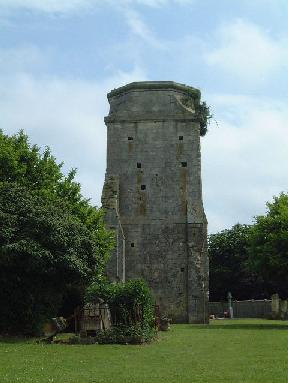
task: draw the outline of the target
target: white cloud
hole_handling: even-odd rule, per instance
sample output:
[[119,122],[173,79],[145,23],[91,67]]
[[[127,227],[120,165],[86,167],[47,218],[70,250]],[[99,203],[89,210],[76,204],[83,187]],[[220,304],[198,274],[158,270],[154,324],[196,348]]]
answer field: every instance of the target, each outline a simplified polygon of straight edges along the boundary
[[259,99],[251,97],[230,95],[207,95],[207,98],[217,111],[219,128],[213,125],[207,135],[202,141],[203,171],[203,188],[210,232],[214,232],[229,227],[238,222],[245,223],[250,223],[253,216],[265,213],[265,202],[272,199],[272,196],[288,190],[287,176],[288,172],[288,143],[287,126],[288,112],[285,102],[275,101],[268,99]]
[[91,0],[1,0],[0,5],[0,9],[21,9],[34,10],[46,12],[66,12],[85,7],[89,6],[91,4]]
[[46,67],[47,64],[50,60],[50,56],[49,52],[45,52],[41,51],[36,47],[32,45],[23,45],[18,47],[3,49],[0,48],[0,72],[3,77],[3,73],[9,73],[23,71],[28,71],[37,70],[42,67]]
[[153,42],[155,40],[154,39],[147,25],[141,19],[139,13],[136,12],[132,10],[127,10],[125,13],[126,19],[128,24],[131,28],[134,33],[138,35],[145,40],[151,41],[151,38]]
[[140,14],[134,10],[127,8],[125,8],[120,11],[123,12],[123,13],[127,23],[133,33],[152,46],[157,48],[160,49],[163,47],[162,43],[157,39],[148,26],[142,19]]
[[245,80],[252,81],[257,83],[267,79],[272,74],[282,68],[287,67],[288,63],[288,46],[287,39],[276,39],[271,37],[268,32],[256,25],[239,19],[231,23],[222,25],[215,35],[219,38],[218,47],[214,48],[210,46],[205,54],[205,58],[208,64],[212,66],[217,66],[224,70]]
[[[160,7],[167,4],[168,1],[166,0],[120,0],[119,2],[123,4],[136,5],[144,5],[150,7]],[[117,2],[117,1],[118,0],[114,1]]]
[[196,0],[0,0],[0,9],[8,9],[12,10],[19,9],[33,10],[50,13],[65,13],[81,9],[93,9],[93,8],[105,5],[110,5],[115,7],[128,6],[134,6],[141,5],[149,7],[160,7],[165,6],[169,4],[187,5],[192,3]]
[[267,9],[267,6],[272,7],[268,10],[271,11],[271,8],[278,11],[283,12],[286,8],[287,10],[288,6],[287,0],[253,0],[253,2],[250,1],[252,0],[242,0],[244,4],[250,6],[254,7],[253,6],[264,8]]
[[[20,68],[18,72],[11,65],[11,72],[0,76],[0,128],[7,134],[12,134],[22,129],[27,133],[32,142],[42,147],[49,146],[59,162],[64,161],[66,171],[73,167],[78,168],[78,179],[82,186],[83,194],[87,197],[92,198],[93,202],[99,205],[105,172],[106,146],[106,128],[103,120],[104,116],[108,114],[109,106],[106,95],[111,89],[121,86],[132,81],[145,80],[145,75],[140,68],[134,68],[130,73],[116,72],[115,75],[100,81],[61,78],[48,76],[36,77],[31,74],[25,73],[24,69],[35,62],[33,54],[30,61],[25,59],[25,65]],[[19,53],[28,58],[31,47],[26,53],[24,48],[20,48],[20,52],[7,52],[5,66],[8,72],[8,59],[10,56],[12,64]]]

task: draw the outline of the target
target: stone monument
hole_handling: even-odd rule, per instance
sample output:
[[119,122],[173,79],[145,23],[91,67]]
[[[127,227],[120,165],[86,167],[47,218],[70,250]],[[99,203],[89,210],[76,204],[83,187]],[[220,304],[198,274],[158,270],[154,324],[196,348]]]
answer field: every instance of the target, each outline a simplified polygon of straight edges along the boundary
[[111,281],[143,278],[150,287],[162,314],[172,318],[173,322],[192,323],[208,323],[208,268],[207,245],[207,223],[202,202],[200,136],[206,134],[207,110],[206,104],[200,102],[200,91],[192,87],[169,81],[152,81],[150,82],[135,82],[111,91],[108,95],[111,110],[105,120],[107,127],[107,167],[102,196],[102,205],[105,210],[105,221],[107,228],[115,231],[116,245],[107,268],[107,274]]

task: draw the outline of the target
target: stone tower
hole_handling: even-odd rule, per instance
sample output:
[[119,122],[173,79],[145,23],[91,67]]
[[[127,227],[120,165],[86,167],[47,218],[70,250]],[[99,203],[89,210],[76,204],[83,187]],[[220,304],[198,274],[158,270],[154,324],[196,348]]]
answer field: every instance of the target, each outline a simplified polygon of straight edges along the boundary
[[107,274],[111,280],[120,280],[142,278],[148,283],[161,310],[162,315],[171,316],[174,322],[203,323],[208,321],[207,302],[208,298],[207,223],[202,203],[200,137],[205,129],[205,106],[200,101],[200,91],[194,88],[168,81],[154,82],[135,82],[111,91],[108,95],[111,110],[105,120],[107,127],[107,167],[102,196],[102,205],[105,210],[105,223],[109,229],[115,230],[116,247],[107,267]]

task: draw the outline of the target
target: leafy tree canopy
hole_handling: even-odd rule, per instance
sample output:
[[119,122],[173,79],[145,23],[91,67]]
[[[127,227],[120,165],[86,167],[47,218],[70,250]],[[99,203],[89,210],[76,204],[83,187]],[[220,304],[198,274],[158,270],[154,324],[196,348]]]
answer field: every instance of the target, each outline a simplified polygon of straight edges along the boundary
[[0,320],[0,331],[21,332],[33,332],[43,319],[56,314],[69,287],[76,286],[84,288],[91,279],[101,275],[113,243],[110,233],[105,230],[102,218],[102,212],[89,204],[89,201],[82,197],[79,184],[74,181],[75,169],[65,177],[61,171],[62,164],[58,164],[47,147],[42,154],[37,146],[31,146],[26,135],[22,132],[10,137],[0,132],[0,277],[1,289],[0,296],[1,308],[5,307],[5,311]]
[[265,298],[269,298],[272,294],[277,292],[283,298],[288,298],[288,292],[287,278],[288,272],[288,194],[282,193],[277,197],[274,197],[273,201],[267,203],[267,214],[255,217],[255,223],[249,226],[237,224],[230,229],[222,231],[218,233],[210,235],[209,240],[210,274],[210,296],[211,300],[221,300],[226,298],[228,291],[231,291],[233,296],[237,299]]
[[42,153],[38,145],[30,145],[27,135],[22,131],[15,135],[10,136],[6,135],[0,129],[0,181],[15,182],[26,187],[34,193],[50,200],[55,199],[60,200],[62,204],[74,214],[78,216],[88,224],[95,224],[101,214],[100,211],[91,206],[89,200],[82,198],[80,184],[75,181],[76,170],[72,169],[66,177],[61,170],[64,163],[57,163],[55,157],[53,157],[47,146]]
[[221,300],[226,300],[228,291],[232,293],[233,297],[239,300],[257,297],[262,294],[262,286],[256,275],[247,268],[248,254],[247,249],[251,227],[247,225],[236,224],[231,228],[209,236],[209,247],[210,273],[210,300],[214,301]]
[[262,277],[269,294],[277,292],[284,298],[288,298],[288,287],[287,283],[288,267],[288,194],[282,193],[277,197],[275,197],[271,203],[267,202],[267,211],[266,215],[256,217],[255,223],[252,227],[249,242],[249,268]]

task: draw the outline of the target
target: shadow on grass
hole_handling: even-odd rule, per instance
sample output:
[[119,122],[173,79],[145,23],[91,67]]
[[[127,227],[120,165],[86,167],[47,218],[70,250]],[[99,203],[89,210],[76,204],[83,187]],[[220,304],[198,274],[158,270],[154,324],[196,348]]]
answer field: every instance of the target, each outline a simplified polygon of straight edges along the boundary
[[211,324],[204,327],[210,330],[224,330],[236,330],[234,329],[241,330],[288,330],[288,324],[277,324],[273,323],[269,324],[269,323],[265,324],[261,324],[257,323],[253,324],[254,323],[238,323],[228,322],[230,323],[222,324]]
[[34,338],[30,338],[16,337],[10,336],[12,337],[6,336],[0,336],[0,343],[14,344],[21,343],[36,343],[36,339]]

